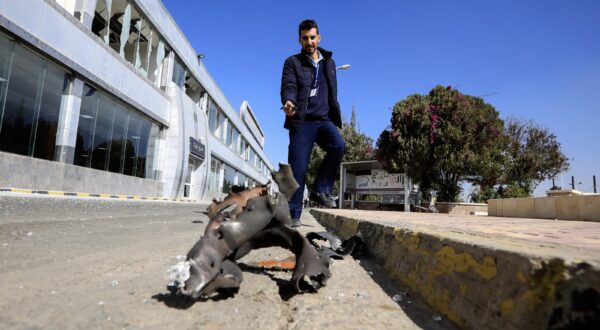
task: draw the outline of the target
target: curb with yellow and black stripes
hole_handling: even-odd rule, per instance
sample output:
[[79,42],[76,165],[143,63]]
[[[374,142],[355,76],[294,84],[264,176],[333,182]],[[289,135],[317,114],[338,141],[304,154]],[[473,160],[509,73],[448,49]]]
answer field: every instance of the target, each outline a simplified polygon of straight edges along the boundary
[[39,190],[16,188],[0,188],[0,192],[10,192],[17,193],[34,194],[47,195],[60,196],[83,197],[108,198],[109,199],[134,200],[169,201],[191,203],[199,202],[198,201],[189,199],[163,198],[165,197],[152,197],[129,195],[122,195],[106,194],[92,193],[70,192],[63,191],[45,190]]

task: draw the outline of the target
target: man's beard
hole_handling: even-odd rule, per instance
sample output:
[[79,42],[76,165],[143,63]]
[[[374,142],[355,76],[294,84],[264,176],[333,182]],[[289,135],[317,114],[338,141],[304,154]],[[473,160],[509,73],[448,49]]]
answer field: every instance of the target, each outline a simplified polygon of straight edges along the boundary
[[312,55],[316,50],[316,47],[305,47],[304,49],[307,53]]

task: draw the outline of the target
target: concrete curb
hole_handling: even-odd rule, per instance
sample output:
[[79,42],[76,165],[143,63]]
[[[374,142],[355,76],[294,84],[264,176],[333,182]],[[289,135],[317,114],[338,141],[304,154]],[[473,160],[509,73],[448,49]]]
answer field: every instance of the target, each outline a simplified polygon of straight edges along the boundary
[[142,200],[165,201],[174,201],[176,202],[195,203],[199,201],[194,200],[157,197],[136,196],[132,195],[122,195],[106,194],[92,193],[70,192],[61,191],[43,190],[39,190],[16,188],[0,188],[0,192],[9,192],[16,193],[35,194],[48,195],[59,196],[82,197],[108,198],[113,199],[123,199]]
[[310,212],[325,227],[343,238],[358,234],[364,241],[370,255],[390,278],[409,288],[411,294],[419,296],[432,307],[462,328],[479,329],[547,329],[597,327],[600,322],[600,263],[596,250],[588,260],[584,254],[570,257],[575,251],[547,246],[536,250],[534,244],[490,238],[494,235],[463,233],[459,227],[452,233],[446,228],[429,229],[411,224],[402,225],[402,219],[392,222],[365,219],[365,211],[360,218],[352,216],[352,211],[314,210]]

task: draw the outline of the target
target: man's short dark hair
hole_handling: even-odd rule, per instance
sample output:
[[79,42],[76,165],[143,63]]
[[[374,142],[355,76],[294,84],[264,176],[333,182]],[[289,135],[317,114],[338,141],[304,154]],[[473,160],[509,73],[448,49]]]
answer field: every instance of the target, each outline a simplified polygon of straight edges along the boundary
[[318,26],[316,21],[311,19],[305,19],[307,20],[303,20],[299,25],[299,35],[300,35],[302,30],[309,30],[313,28],[316,28],[317,34],[319,34]]

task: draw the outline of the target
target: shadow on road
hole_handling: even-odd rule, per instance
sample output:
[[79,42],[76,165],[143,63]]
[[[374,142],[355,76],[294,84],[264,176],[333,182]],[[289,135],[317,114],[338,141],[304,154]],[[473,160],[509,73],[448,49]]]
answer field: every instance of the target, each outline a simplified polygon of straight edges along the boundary
[[215,295],[208,297],[203,297],[195,299],[191,298],[187,296],[168,293],[160,293],[151,297],[154,299],[165,304],[167,306],[173,308],[180,309],[184,310],[189,308],[197,302],[218,301],[233,298],[237,292],[237,290],[222,290]]
[[182,309],[184,310],[190,308],[196,301],[196,300],[188,297],[175,295],[170,293],[160,293],[151,297],[154,299],[165,304],[167,306],[173,308]]
[[265,275],[267,276],[276,283],[279,289],[279,295],[283,301],[287,301],[297,294],[299,293],[293,287],[289,280],[285,280],[280,278],[278,278],[274,275],[267,272],[261,267],[254,266],[248,265],[244,263],[238,263],[238,266],[244,271],[260,275]]

